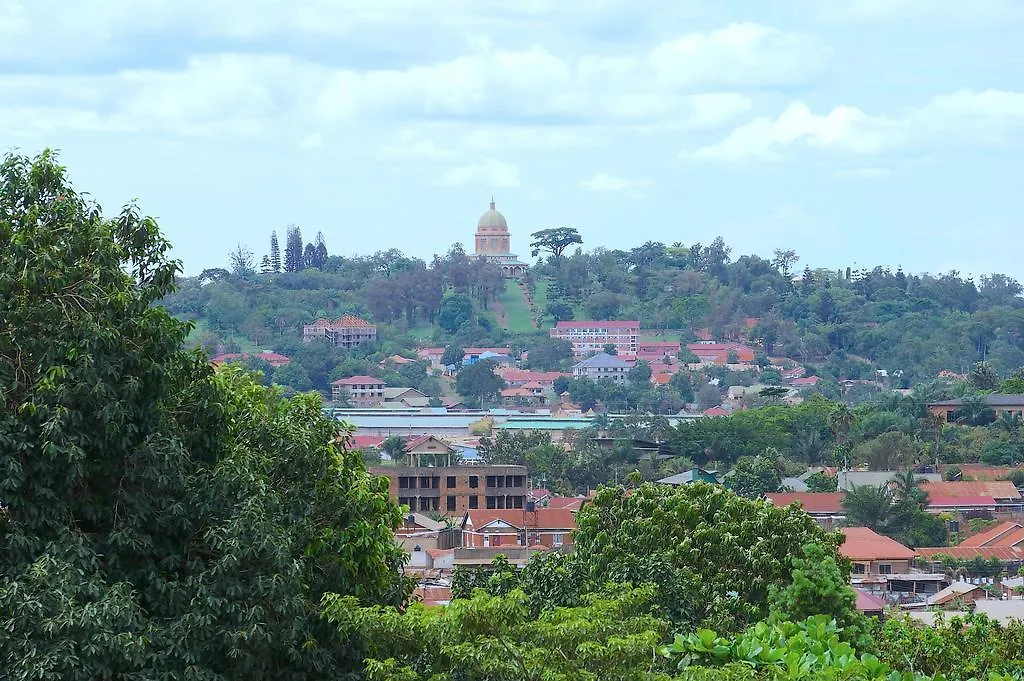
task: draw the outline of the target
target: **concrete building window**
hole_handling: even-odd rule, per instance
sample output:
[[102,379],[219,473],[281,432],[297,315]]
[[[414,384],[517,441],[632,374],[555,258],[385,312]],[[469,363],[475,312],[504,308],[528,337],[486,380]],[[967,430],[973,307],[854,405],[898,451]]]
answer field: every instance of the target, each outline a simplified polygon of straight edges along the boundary
[[430,484],[430,476],[420,476],[419,485],[421,489],[429,489],[431,485]]
[[525,483],[525,477],[520,475],[521,476],[514,476],[514,485],[512,486],[519,487],[523,487]]
[[477,488],[478,486],[478,476],[472,475],[470,476],[469,477],[469,487],[472,488]]
[[878,566],[878,570],[879,574],[886,575],[892,574],[892,565],[885,563],[880,563]]
[[495,487],[495,476],[486,476],[486,479],[485,484],[486,488],[491,488]]
[[561,547],[564,543],[564,533],[556,533],[552,535],[552,546],[557,547]]
[[456,497],[450,495],[446,497],[446,511],[455,511],[456,507]]
[[446,481],[446,488],[454,488],[456,485],[456,476],[447,476]]
[[496,498],[493,496],[486,496],[486,509],[496,509],[497,507]]
[[865,574],[866,572],[865,566],[861,563],[854,563],[853,570],[854,574]]
[[431,488],[434,489],[439,489],[440,485],[440,477],[438,476],[432,476],[431,479]]
[[514,508],[518,509],[522,509],[524,505],[524,497],[520,496],[514,496],[513,499],[513,504]]
[[469,498],[468,508],[473,509],[478,509],[478,495],[471,495]]
[[509,487],[513,487],[514,485],[514,476],[506,476],[505,479],[504,486]]

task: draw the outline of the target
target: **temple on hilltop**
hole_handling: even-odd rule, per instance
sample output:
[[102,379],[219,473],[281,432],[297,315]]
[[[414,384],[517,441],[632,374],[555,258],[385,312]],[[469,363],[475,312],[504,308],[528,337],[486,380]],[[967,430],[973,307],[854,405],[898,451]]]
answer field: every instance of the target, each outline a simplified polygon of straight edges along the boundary
[[517,255],[510,252],[510,235],[505,217],[496,209],[493,196],[488,210],[479,218],[475,237],[475,244],[474,257],[484,259],[499,266],[502,270],[505,277],[512,278],[520,276],[527,270],[528,265],[519,261]]

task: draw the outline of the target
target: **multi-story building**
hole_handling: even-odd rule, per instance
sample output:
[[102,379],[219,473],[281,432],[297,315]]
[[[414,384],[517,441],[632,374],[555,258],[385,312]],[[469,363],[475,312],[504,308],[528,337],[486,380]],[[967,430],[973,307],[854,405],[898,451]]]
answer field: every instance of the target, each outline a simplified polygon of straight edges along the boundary
[[350,348],[363,344],[377,342],[377,327],[370,323],[354,315],[344,315],[336,320],[320,319],[303,327],[303,342],[309,342],[316,338],[325,338],[335,347]]
[[622,383],[628,380],[629,371],[632,367],[632,364],[612,355],[602,352],[573,365],[573,375],[577,378],[586,378],[594,381],[609,379],[617,383]]
[[550,337],[566,340],[571,343],[574,356],[583,357],[591,353],[604,351],[606,345],[613,345],[620,356],[635,357],[637,353],[640,325],[638,321],[560,321],[549,331]]
[[353,407],[361,408],[379,406],[384,402],[386,382],[371,376],[360,375],[334,381],[331,385],[332,391],[332,400],[337,401],[344,399]]
[[441,465],[437,466],[412,466],[376,467],[369,469],[372,474],[388,477],[390,496],[413,511],[435,511],[452,516],[461,516],[470,510],[483,509],[525,509],[527,469],[523,466],[509,465]]
[[532,508],[509,510],[471,510],[466,513],[462,525],[462,546],[467,548],[514,547],[542,546],[550,548],[559,548],[572,545],[572,535],[576,528],[574,512],[566,508],[544,508],[532,504]]

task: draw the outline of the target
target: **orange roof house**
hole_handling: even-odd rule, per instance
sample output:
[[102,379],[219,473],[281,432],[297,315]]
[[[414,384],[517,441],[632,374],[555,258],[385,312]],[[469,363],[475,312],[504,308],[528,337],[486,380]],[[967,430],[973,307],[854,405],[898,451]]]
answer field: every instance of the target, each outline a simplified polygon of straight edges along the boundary
[[854,573],[861,575],[905,574],[909,572],[910,564],[916,557],[915,551],[890,538],[864,527],[842,528],[845,541],[839,548],[839,552],[854,563]]
[[1008,481],[929,481],[921,484],[921,489],[927,492],[929,496],[946,497],[990,497],[998,501],[1009,501],[1018,502],[1022,499],[1020,493],[1012,482]]
[[1007,521],[967,538],[955,547],[927,547],[918,549],[918,554],[929,559],[936,559],[942,555],[957,559],[971,560],[975,558],[994,559],[1005,562],[1024,562],[1024,524],[1012,521]]

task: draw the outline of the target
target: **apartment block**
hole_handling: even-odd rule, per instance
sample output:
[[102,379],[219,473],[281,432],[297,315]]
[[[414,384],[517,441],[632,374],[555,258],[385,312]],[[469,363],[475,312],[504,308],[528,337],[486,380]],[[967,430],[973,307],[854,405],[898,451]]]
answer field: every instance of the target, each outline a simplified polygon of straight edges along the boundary
[[456,465],[435,467],[423,466],[374,467],[369,470],[374,475],[386,476],[389,481],[389,495],[399,503],[416,512],[434,511],[451,516],[461,516],[470,510],[482,510],[525,509],[527,471],[525,466],[509,465]]
[[559,321],[549,332],[551,337],[565,340],[571,343],[574,356],[583,357],[596,352],[604,351],[606,345],[614,345],[617,355],[627,357],[635,357],[638,351],[638,342],[640,327],[639,321]]

